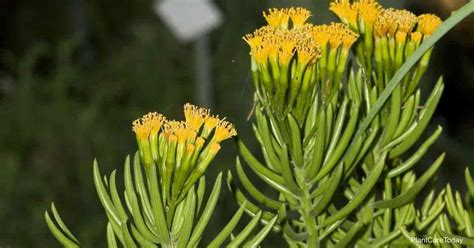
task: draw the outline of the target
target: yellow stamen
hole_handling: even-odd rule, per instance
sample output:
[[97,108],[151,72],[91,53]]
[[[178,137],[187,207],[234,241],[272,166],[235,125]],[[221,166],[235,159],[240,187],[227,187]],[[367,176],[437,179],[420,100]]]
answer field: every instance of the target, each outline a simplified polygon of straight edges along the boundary
[[166,118],[160,114],[155,112],[150,112],[142,117],[134,121],[133,120],[132,126],[133,125],[132,129],[140,139],[148,138],[149,135],[158,133],[161,127],[166,120]]
[[281,42],[281,49],[279,54],[280,62],[285,65],[288,65],[292,58],[294,54],[294,50],[296,45],[296,41],[294,40],[294,36],[289,36],[289,35],[285,37],[284,37],[282,41]]
[[246,34],[243,38],[246,42],[251,48],[252,49],[259,47],[262,44],[263,38],[264,37],[253,34]]
[[231,123],[223,120],[221,120],[215,128],[214,141],[218,143],[222,141],[237,135],[237,133],[235,129]]
[[275,36],[268,38],[265,42],[263,46],[264,46],[270,59],[276,60],[278,59],[279,47],[278,41]]
[[268,10],[268,14],[264,12],[263,11],[263,15],[269,25],[276,28],[280,27],[286,29],[287,29],[289,20],[288,9],[278,9],[274,8]]
[[358,14],[356,9],[349,3],[349,0],[336,0],[333,2],[331,2],[330,7],[329,9],[333,12],[344,22],[349,24],[353,26],[357,26],[357,18]]
[[209,116],[206,120],[204,125],[207,130],[211,130],[218,125],[218,124],[220,120],[218,115],[216,116]]
[[312,36],[315,42],[321,47],[325,47],[329,40],[329,35],[327,31],[327,25],[317,25],[319,26],[314,26],[312,34]]
[[311,16],[311,12],[308,10],[304,8],[299,7],[297,8],[293,8],[289,9],[288,14],[290,16],[293,26],[293,28],[299,28],[303,26],[306,22],[309,17]]
[[174,135],[172,136],[176,136],[179,143],[184,143],[188,141],[194,141],[195,138],[197,134],[195,130],[185,122],[181,121],[169,121],[164,125],[165,129],[165,133],[169,136]]
[[317,58],[321,57],[320,52],[321,52],[319,47],[314,43],[310,44],[298,45],[296,48],[298,60],[298,63],[300,63],[304,65],[310,64],[316,62]]
[[385,12],[386,11],[382,11],[382,15],[381,13],[377,18],[374,25],[375,35],[378,37],[383,37],[387,35],[389,28],[390,24],[389,23],[389,19]]
[[433,14],[423,14],[418,17],[418,25],[419,31],[425,35],[431,35],[442,22],[442,20],[437,16]]
[[373,26],[382,8],[376,1],[372,0],[360,0],[360,1],[353,3],[351,7],[358,11],[357,12],[359,16],[362,20],[365,25],[368,25]]
[[168,121],[163,125],[164,129],[164,133],[167,135],[171,135],[174,134],[174,130],[175,130],[180,127],[181,123],[181,122],[175,120],[172,120]]
[[133,125],[132,129],[140,139],[147,139],[150,132],[150,127],[141,123],[140,119],[137,119],[132,123]]
[[385,25],[388,33],[391,37],[395,37],[397,31],[401,31],[407,33],[411,31],[416,23],[417,19],[415,15],[409,11],[405,10],[401,10],[390,8],[388,9],[383,9],[382,13],[376,23],[376,31],[378,34],[377,28],[380,28],[380,25]]
[[187,103],[184,106],[184,113],[187,125],[191,128],[196,131],[199,130],[205,121],[209,116],[210,110],[204,108],[200,108],[194,105]]
[[359,35],[348,28],[347,28],[342,38],[342,42],[343,48],[348,49],[355,43],[359,36]]

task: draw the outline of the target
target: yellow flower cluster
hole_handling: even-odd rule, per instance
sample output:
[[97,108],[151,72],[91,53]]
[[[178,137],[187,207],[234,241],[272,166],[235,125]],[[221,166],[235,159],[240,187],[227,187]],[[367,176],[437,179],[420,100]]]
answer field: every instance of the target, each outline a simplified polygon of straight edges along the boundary
[[132,129],[136,134],[138,138],[142,139],[146,139],[152,134],[156,135],[162,126],[166,121],[166,118],[162,115],[158,113],[154,112],[150,112],[142,117],[134,121],[133,120],[132,126],[133,125]]
[[158,134],[161,129],[163,129],[163,135],[168,139],[172,139],[176,138],[179,142],[190,143],[194,143],[202,126],[201,136],[198,137],[206,139],[214,129],[214,134],[212,141],[219,143],[224,140],[232,137],[237,134],[235,129],[232,124],[224,119],[219,119],[219,116],[210,115],[210,110],[187,103],[184,106],[185,121],[168,120],[161,114],[155,112],[149,113],[134,121],[132,129],[136,134],[138,139],[147,139],[152,136]]
[[431,14],[425,14],[418,16],[418,28],[420,32],[427,36],[431,35],[442,22],[440,18],[438,16]]
[[306,9],[298,7],[297,8],[291,7],[293,8],[286,8],[278,9],[274,8],[267,11],[269,13],[263,12],[264,19],[265,18],[269,25],[275,28],[279,28],[288,29],[290,23],[289,22],[291,19],[291,24],[294,29],[300,28],[306,23],[307,19],[311,16],[311,12]]
[[[208,150],[212,149],[216,154],[220,147],[219,143],[236,135],[237,133],[235,129],[231,123],[222,119],[217,116],[210,115],[210,110],[186,103],[184,106],[185,121],[168,120],[162,115],[155,112],[149,113],[134,121],[132,129],[136,134],[140,152],[144,163],[149,166],[154,162],[159,165],[163,159],[170,159],[170,156],[174,157],[174,160],[179,162],[183,157],[183,152],[192,152],[197,154],[192,154],[197,160],[193,162],[198,162],[208,155]],[[210,148],[203,148],[206,153],[199,154],[205,144],[211,133],[215,133],[206,146]],[[176,154],[167,154],[171,151],[177,150]]]
[[149,169],[156,165],[162,181],[163,186],[164,198],[168,199],[171,193],[174,200],[179,196],[183,187],[189,187],[202,175],[209,164],[220,149],[220,143],[238,134],[232,124],[226,120],[210,114],[210,110],[187,103],[184,106],[185,121],[168,120],[162,115],[155,112],[149,113],[134,121],[132,129],[136,135],[140,156],[145,168]]
[[[356,30],[360,30],[362,31],[366,28],[372,27],[378,16],[382,8],[375,0],[362,0],[352,3],[348,0],[336,0],[330,4],[330,10],[340,17],[341,20],[352,28]],[[362,28],[358,26],[359,23],[362,24]]]
[[[355,46],[356,58],[364,67],[368,75],[372,75],[373,63],[373,59],[375,62],[376,76],[379,86],[383,89],[384,81],[391,78],[391,76],[415,50],[425,38],[431,35],[442,22],[440,18],[432,14],[425,14],[418,17],[409,11],[390,8],[384,8],[375,0],[336,0],[330,4],[330,10],[336,14],[341,20],[362,36]],[[429,59],[429,52],[424,58],[423,64],[426,64]]]
[[319,48],[312,38],[311,32],[312,28],[311,24],[306,24],[297,29],[288,29],[278,28],[271,25],[265,26],[250,34],[245,35],[243,38],[249,45],[251,49],[250,53],[260,66],[266,66],[269,59],[273,62],[278,62],[283,65],[288,65],[295,54],[296,50],[300,58],[298,62],[303,64],[314,63],[317,59],[319,55]]
[[434,31],[442,22],[440,18],[432,14],[425,14],[417,17],[409,11],[405,10],[399,10],[391,8],[386,9],[382,8],[376,0],[362,0],[351,2],[348,0],[337,0],[331,3],[330,8],[343,22],[349,25],[354,29],[364,33],[373,26],[375,30],[375,35],[379,37],[389,35],[395,38],[398,32],[400,37],[405,36],[411,32],[418,23],[417,30],[426,36],[431,35]]
[[358,38],[358,34],[351,30],[347,25],[340,23],[332,23],[328,25],[314,25],[306,22],[311,15],[309,10],[302,8],[286,8],[278,9],[274,8],[262,13],[268,24],[243,37],[250,47],[250,53],[252,60],[252,71],[258,96],[264,102],[274,102],[271,104],[278,107],[277,112],[298,111],[303,114],[307,99],[318,81],[327,84],[332,84],[333,79],[339,80],[348,58],[348,51]]
[[336,49],[342,44],[343,48],[348,50],[357,39],[359,35],[351,30],[345,25],[341,23],[332,23],[328,25],[322,25],[314,26],[312,34],[315,41],[320,47],[325,47],[329,42],[331,49]]

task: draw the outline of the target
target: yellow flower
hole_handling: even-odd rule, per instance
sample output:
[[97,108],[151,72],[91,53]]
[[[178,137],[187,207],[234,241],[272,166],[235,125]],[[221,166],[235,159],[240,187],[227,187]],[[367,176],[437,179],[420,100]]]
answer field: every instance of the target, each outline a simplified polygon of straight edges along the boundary
[[401,10],[390,8],[388,9],[384,9],[381,13],[375,24],[375,28],[377,36],[383,36],[388,33],[390,37],[395,38],[396,32],[398,31],[402,32],[407,33],[411,32],[417,21],[417,19],[415,15],[409,11],[405,10]]
[[349,0],[336,0],[333,2],[331,2],[330,7],[329,9],[337,15],[344,22],[349,24],[354,27],[357,26],[357,21],[358,13],[356,9],[349,3]]
[[261,48],[256,48],[251,50],[251,54],[253,57],[259,64],[266,65],[269,55],[269,49],[268,51],[267,47],[259,47]]
[[312,36],[315,42],[321,47],[325,47],[328,42],[330,37],[328,32],[327,31],[327,25],[323,24],[325,25],[320,25],[314,26],[312,33]]
[[196,106],[189,103],[184,104],[184,113],[186,122],[189,127],[196,131],[199,130],[209,116],[210,110],[205,108],[201,108]]
[[396,38],[396,42],[399,43],[405,43],[407,35],[407,33],[399,31],[398,33],[397,31],[395,38]]
[[237,133],[235,129],[231,123],[221,119],[215,128],[215,131],[213,139],[215,142],[219,143],[222,141],[230,138],[237,135]]
[[132,129],[140,139],[147,139],[150,134],[154,134],[158,133],[161,127],[167,119],[162,115],[158,113],[154,112],[151,112],[132,122]]
[[342,44],[345,49],[347,49],[358,39],[358,34],[351,30],[347,25],[340,23],[332,23],[329,25],[321,25],[313,27],[313,37],[315,41],[319,46],[323,47],[329,42],[331,46],[331,49],[336,49]]
[[210,153],[215,155],[221,148],[221,146],[217,143],[212,143],[210,146]]
[[360,0],[360,1],[353,3],[351,7],[358,11],[357,12],[360,18],[363,20],[364,24],[368,25],[373,26],[382,8],[376,1],[372,0]]
[[320,52],[321,54],[320,48],[315,44],[317,43],[312,43],[308,42],[307,44],[301,44],[296,47],[297,55],[298,59],[298,63],[304,64],[304,65],[313,63],[321,56]]
[[204,125],[205,129],[210,130],[211,130],[218,125],[218,124],[220,120],[218,115],[216,116],[209,116],[206,120]]
[[268,14],[264,12],[263,11],[263,15],[269,25],[275,28],[281,27],[282,28],[287,29],[288,25],[289,18],[290,18],[288,14],[288,9],[278,9],[274,8],[268,10]]
[[344,33],[342,37],[342,42],[343,48],[348,49],[355,43],[359,36],[359,35],[348,28],[346,28]]
[[251,48],[252,49],[257,48],[262,44],[263,38],[262,36],[257,35],[254,33],[252,34],[246,34],[243,38],[246,42]]
[[294,54],[294,50],[296,46],[296,42],[292,36],[288,35],[285,37],[283,37],[283,39],[281,42],[281,49],[279,53],[279,57],[280,61],[283,65],[288,65],[292,58]]
[[440,18],[437,16],[433,14],[425,14],[418,16],[418,25],[419,31],[425,35],[431,35],[442,22]]
[[185,143],[189,141],[193,142],[195,138],[197,134],[197,133],[193,128],[189,126],[187,122],[181,121],[169,121],[164,125],[165,129],[165,134],[170,137],[171,136],[176,136],[177,139],[179,143]]
[[186,146],[186,153],[189,154],[193,154],[196,148],[195,145],[194,145],[190,143],[189,142]]
[[386,15],[384,10],[377,18],[374,25],[375,35],[378,37],[383,37],[387,35],[389,28],[389,21]]
[[412,40],[415,44],[419,44],[421,42],[422,36],[421,32],[415,31],[417,32],[412,32],[410,36],[411,42]]
[[264,43],[263,46],[267,53],[267,56],[271,59],[276,60],[278,59],[278,55],[280,48],[278,38],[274,35],[272,36],[267,38]]
[[308,10],[304,8],[299,7],[297,8],[290,8],[288,12],[289,17],[290,16],[293,26],[293,28],[299,28],[303,26],[307,20],[311,15],[311,12]]
[[205,142],[205,139],[201,137],[197,137],[195,143],[196,148],[200,149],[201,148],[202,148]]

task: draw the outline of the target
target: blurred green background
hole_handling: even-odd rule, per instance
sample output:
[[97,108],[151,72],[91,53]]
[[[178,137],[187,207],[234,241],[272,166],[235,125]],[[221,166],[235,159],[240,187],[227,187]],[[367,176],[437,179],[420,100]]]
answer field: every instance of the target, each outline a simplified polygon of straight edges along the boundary
[[[58,245],[44,223],[43,214],[51,202],[55,202],[63,218],[85,247],[104,247],[106,218],[96,195],[92,179],[92,160],[97,157],[103,174],[117,168],[121,176],[124,157],[136,150],[134,135],[131,131],[131,121],[149,111],[158,111],[172,118],[182,118],[182,107],[185,102],[198,103],[194,57],[196,46],[192,43],[179,43],[153,10],[153,0],[122,1],[100,0],[0,0],[0,247],[57,247]],[[222,26],[208,34],[212,81],[212,110],[235,123],[241,136],[257,152],[257,147],[247,117],[252,105],[252,86],[250,82],[248,49],[241,37],[264,23],[260,12],[268,7],[303,6],[313,10],[312,22],[319,23],[335,20],[334,16],[328,13],[328,1],[272,0],[213,0],[224,16]],[[474,120],[473,75],[474,21],[472,15],[438,44],[433,58],[431,70],[425,78],[427,90],[439,75],[445,75],[446,90],[434,122],[443,126],[445,131],[432,152],[448,151],[448,159],[439,175],[442,183],[448,180],[462,183],[457,188],[464,187],[461,178],[464,167],[474,162]],[[408,1],[381,1],[385,7],[405,7],[416,13],[433,12],[445,19],[451,11],[463,4],[464,0]],[[236,208],[235,202],[226,187],[221,194],[219,205],[207,233],[210,237],[218,231]],[[208,177],[214,180],[216,173],[233,168],[236,150],[232,141],[227,141],[209,170]],[[266,242],[278,241],[277,237],[272,237]]]

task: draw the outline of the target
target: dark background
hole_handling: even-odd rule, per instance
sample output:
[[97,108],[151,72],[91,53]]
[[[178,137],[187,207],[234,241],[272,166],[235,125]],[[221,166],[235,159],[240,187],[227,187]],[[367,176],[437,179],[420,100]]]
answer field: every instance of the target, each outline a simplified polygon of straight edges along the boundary
[[[121,175],[124,157],[128,154],[133,154],[136,148],[134,136],[131,130],[131,121],[149,111],[158,111],[172,118],[182,118],[182,105],[187,102],[197,103],[195,79],[194,43],[179,43],[152,10],[153,1],[145,0],[123,1],[101,0],[0,0],[0,247],[57,247],[58,245],[44,223],[43,214],[51,202],[55,202],[63,218],[85,247],[104,247],[106,218],[96,195],[92,179],[92,160],[97,157],[103,173],[109,173],[116,167]],[[212,110],[236,124],[240,135],[257,151],[257,146],[251,132],[251,123],[245,120],[252,104],[252,86],[249,82],[249,66],[248,49],[241,37],[264,23],[260,12],[268,7],[291,6],[305,6],[313,11],[312,22],[321,23],[336,19],[327,9],[328,1],[264,0],[214,0],[224,16],[224,21],[220,27],[209,34],[210,59],[212,67]],[[448,157],[438,174],[439,182],[453,181],[458,189],[464,190],[463,169],[474,161],[474,84],[473,75],[474,21],[472,15],[437,44],[430,69],[425,78],[423,87],[428,91],[440,74],[445,75],[446,89],[433,123],[444,126],[444,133],[427,157],[428,162],[441,151],[447,151]],[[466,1],[460,0],[414,1],[383,1],[385,7],[405,7],[418,14],[428,12],[436,13],[444,19]],[[225,187],[207,233],[210,237],[218,231],[236,208],[235,202]],[[212,181],[219,172],[233,168],[236,150],[232,141],[227,141],[207,173]]]

